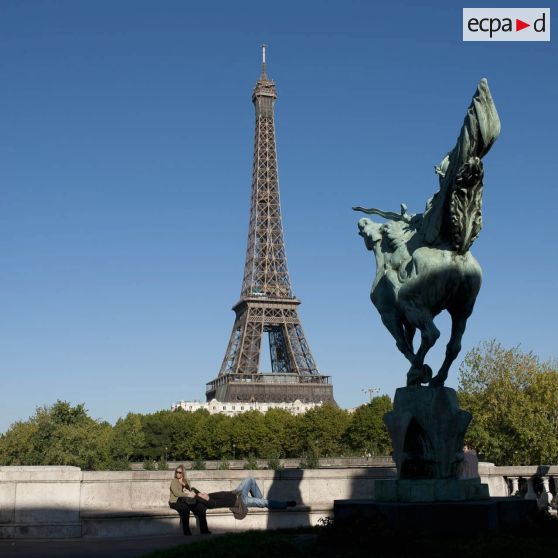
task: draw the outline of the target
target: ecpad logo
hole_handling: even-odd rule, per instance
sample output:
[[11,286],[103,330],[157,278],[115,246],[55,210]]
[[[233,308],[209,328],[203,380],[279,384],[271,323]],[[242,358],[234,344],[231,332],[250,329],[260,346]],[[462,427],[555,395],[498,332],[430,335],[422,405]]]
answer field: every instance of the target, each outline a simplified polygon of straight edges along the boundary
[[[468,20],[468,29],[472,32],[488,32],[491,39],[494,33],[499,31],[506,32],[510,32],[514,30],[511,18],[498,19],[500,18],[484,18],[482,19],[472,18]],[[546,27],[546,14],[542,13],[541,17],[534,22],[533,27],[536,32],[544,32]],[[517,18],[515,20],[515,31],[520,31],[531,26],[529,24]]]
[[463,8],[463,41],[550,41],[550,8]]

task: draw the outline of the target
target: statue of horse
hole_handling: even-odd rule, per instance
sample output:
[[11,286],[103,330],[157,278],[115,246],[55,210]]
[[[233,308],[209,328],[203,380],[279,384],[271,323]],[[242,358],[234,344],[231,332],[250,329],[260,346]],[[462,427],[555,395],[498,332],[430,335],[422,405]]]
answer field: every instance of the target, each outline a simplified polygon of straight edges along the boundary
[[[439,190],[427,203],[424,214],[408,214],[406,205],[402,204],[400,213],[388,212],[373,208],[353,207],[354,210],[385,218],[388,222],[378,223],[364,217],[358,222],[359,234],[363,237],[367,249],[374,252],[377,270],[370,294],[372,302],[379,312],[383,323],[395,339],[397,347],[412,364],[406,378],[408,387],[428,382],[430,386],[443,386],[451,365],[461,350],[461,340],[481,286],[482,274],[481,267],[469,250],[482,227],[483,156],[488,152],[500,133],[500,121],[486,80],[482,79],[469,107],[456,145],[434,169],[439,177]],[[452,320],[451,334],[443,363],[436,376],[432,377],[432,370],[424,361],[427,353],[441,335],[433,320],[442,310],[447,310]],[[422,333],[419,349],[414,351],[413,338],[417,329]]]

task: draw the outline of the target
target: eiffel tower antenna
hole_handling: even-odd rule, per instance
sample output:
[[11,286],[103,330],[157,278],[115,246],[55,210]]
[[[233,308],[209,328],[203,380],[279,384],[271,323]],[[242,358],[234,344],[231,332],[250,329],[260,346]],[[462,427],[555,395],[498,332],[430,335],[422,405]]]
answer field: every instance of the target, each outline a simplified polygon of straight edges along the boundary
[[261,79],[267,79],[266,68],[266,44],[262,44],[262,70]]
[[[236,317],[224,359],[217,378],[207,384],[206,399],[224,401],[292,402],[298,399],[304,402],[333,401],[333,390],[329,376],[320,375],[306,339],[297,310],[300,301],[293,295],[288,271],[281,215],[274,120],[274,104],[277,97],[275,83],[267,78],[266,57],[266,45],[262,45],[262,73],[252,93],[256,119],[249,228],[244,272],[240,300],[233,308]],[[271,370],[260,370],[262,340],[269,342]]]

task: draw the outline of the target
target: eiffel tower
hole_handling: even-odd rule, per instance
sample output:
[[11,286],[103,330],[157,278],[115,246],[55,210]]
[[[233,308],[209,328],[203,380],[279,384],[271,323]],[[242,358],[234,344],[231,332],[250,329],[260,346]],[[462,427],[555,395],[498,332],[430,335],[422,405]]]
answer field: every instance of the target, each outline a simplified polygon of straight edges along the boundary
[[[207,401],[214,399],[221,401],[293,402],[298,399],[304,402],[333,401],[333,390],[329,376],[320,375],[304,334],[297,310],[300,301],[293,295],[288,272],[281,217],[274,120],[274,103],[277,97],[275,83],[266,76],[265,44],[262,48],[262,72],[252,94],[256,117],[250,219],[245,266],[240,301],[233,307],[236,317],[224,359],[218,377],[207,384],[206,395]],[[260,356],[262,349],[262,339],[269,341],[271,371],[260,371]]]

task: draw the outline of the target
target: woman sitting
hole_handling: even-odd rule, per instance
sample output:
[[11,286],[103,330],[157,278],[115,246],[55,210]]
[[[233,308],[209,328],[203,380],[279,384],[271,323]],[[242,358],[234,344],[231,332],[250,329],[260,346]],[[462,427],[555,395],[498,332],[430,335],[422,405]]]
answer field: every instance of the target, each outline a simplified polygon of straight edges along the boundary
[[169,506],[177,511],[180,516],[184,535],[191,535],[189,524],[190,510],[198,518],[201,534],[210,534],[207,524],[206,515],[207,506],[197,501],[198,490],[190,486],[187,480],[184,467],[180,465],[174,470],[174,477],[171,482],[170,487]]

